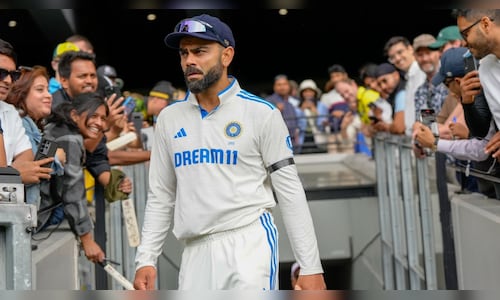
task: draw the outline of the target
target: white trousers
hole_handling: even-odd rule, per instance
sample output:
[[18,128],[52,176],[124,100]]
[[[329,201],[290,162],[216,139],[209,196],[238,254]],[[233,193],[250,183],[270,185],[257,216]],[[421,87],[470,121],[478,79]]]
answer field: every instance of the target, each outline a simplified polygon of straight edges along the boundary
[[248,225],[235,229],[223,232],[211,234],[187,241],[183,252],[179,276],[179,290],[225,290],[229,289],[242,290],[278,290],[278,271],[279,267],[278,252],[278,232],[271,213],[267,211],[261,215],[259,219]]

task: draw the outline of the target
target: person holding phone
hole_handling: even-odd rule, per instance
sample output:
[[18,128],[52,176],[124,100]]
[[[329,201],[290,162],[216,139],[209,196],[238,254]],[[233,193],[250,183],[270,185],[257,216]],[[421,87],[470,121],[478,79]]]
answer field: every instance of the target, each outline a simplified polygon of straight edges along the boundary
[[[21,76],[13,85],[5,101],[15,106],[21,116],[23,125],[31,143],[33,155],[35,155],[39,147],[43,132],[43,123],[46,117],[50,116],[51,111],[52,97],[48,89],[49,85],[48,81],[49,77],[46,68],[42,66],[34,66],[33,68],[23,67]],[[26,184],[26,191],[25,195],[26,203],[35,204],[38,208],[40,204],[40,188],[39,183]],[[63,165],[66,159],[66,154],[62,148],[58,148],[56,154],[54,162],[48,162],[48,165],[43,167],[52,169],[54,174],[63,174]]]
[[[45,135],[60,145],[67,153],[71,153],[67,158],[64,174],[52,177],[50,181],[44,181],[41,186],[41,203],[38,218],[37,232],[44,229],[48,223],[55,207],[62,206],[67,220],[73,233],[79,238],[86,256],[91,262],[102,262],[105,256],[104,252],[92,237],[93,223],[88,211],[83,170],[87,157],[83,139],[97,139],[100,133],[106,124],[106,119],[109,113],[108,107],[104,99],[97,93],[82,93],[74,98],[72,102],[66,102],[56,107],[48,119],[45,129]],[[118,189],[124,193],[131,193],[132,187],[130,179],[126,177],[118,183]],[[111,177],[110,171],[105,171],[103,176]]]
[[[476,87],[467,84],[464,56],[468,53],[467,48],[460,47],[448,49],[441,58],[441,66],[439,72],[433,77],[433,85],[442,83],[449,89],[450,93],[458,103],[456,109],[448,116],[448,120],[440,126],[439,137],[429,134],[430,130],[418,122],[415,138],[418,143],[424,147],[432,148],[438,151],[449,154],[455,157],[457,163],[469,169],[496,176],[500,174],[493,157],[484,153],[484,148],[496,130],[494,124],[492,116],[482,90],[475,97],[475,102],[465,104],[462,100],[466,91]],[[478,191],[492,198],[500,199],[500,185],[475,176],[463,176],[463,172],[457,171],[457,179],[468,191]],[[445,126],[448,130],[444,131]],[[482,156],[477,154],[485,154]]]
[[17,55],[10,43],[4,40],[0,39],[0,112],[0,121],[2,125],[2,135],[4,143],[5,158],[7,166],[11,166],[19,172],[23,184],[39,183],[41,179],[46,179],[50,178],[51,168],[44,168],[40,165],[53,161],[53,157],[38,161],[33,160],[32,146],[27,135],[20,116],[14,106],[4,101],[9,93],[13,85],[20,77],[22,73],[16,66],[17,60]]

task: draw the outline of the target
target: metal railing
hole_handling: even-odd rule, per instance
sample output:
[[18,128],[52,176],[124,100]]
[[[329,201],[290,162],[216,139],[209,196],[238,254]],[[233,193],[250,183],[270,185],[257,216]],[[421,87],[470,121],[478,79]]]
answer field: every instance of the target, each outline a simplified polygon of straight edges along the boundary
[[[382,257],[384,288],[388,290],[396,289],[401,290],[411,289],[416,290],[426,289],[431,290],[437,289],[436,254],[434,242],[434,225],[432,221],[431,190],[429,183],[427,159],[414,159],[411,141],[410,137],[392,135],[385,133],[380,133],[375,136],[374,147],[374,155],[376,164],[377,182],[382,249]],[[416,178],[417,194],[414,190],[414,182]]]

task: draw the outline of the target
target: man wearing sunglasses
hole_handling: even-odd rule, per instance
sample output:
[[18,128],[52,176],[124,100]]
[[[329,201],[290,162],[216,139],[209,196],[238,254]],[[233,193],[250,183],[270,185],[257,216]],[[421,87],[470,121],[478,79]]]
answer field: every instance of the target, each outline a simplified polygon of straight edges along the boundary
[[134,283],[136,289],[155,289],[156,264],[169,229],[173,222],[173,234],[185,243],[179,275],[179,290],[216,290],[231,289],[278,290],[278,234],[271,210],[278,203],[296,259],[301,269],[295,289],[326,289],[313,223],[302,184],[298,176],[293,157],[293,150],[289,133],[280,111],[272,104],[242,89],[236,78],[227,73],[235,53],[235,42],[231,29],[218,18],[206,14],[182,20],[165,39],[166,45],[178,51],[188,93],[185,100],[175,102],[163,109],[158,118],[151,158],[149,178],[150,190],[145,211],[141,242],[136,255],[136,273]]
[[[22,72],[16,69],[17,60],[17,56],[11,44],[4,40],[0,39],[0,121],[1,125],[0,136],[3,140],[6,165],[14,167],[20,174],[23,184],[34,183],[38,183],[42,179],[49,179],[52,169],[40,166],[51,162],[55,159],[52,157],[36,161],[35,162],[31,148],[31,144],[23,126],[22,121],[17,110],[12,105],[8,104],[4,101],[6,98],[14,81],[20,78]],[[0,149],[0,156],[2,155]]]

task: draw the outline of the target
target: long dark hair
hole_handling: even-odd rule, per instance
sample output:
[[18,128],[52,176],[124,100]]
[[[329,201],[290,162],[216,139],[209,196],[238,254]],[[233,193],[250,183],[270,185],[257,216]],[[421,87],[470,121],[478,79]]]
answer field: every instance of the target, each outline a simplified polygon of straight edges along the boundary
[[77,96],[70,102],[65,102],[57,106],[52,112],[47,121],[50,123],[55,123],[57,127],[57,125],[66,125],[71,128],[78,129],[78,125],[75,123],[71,117],[71,111],[75,109],[78,116],[86,112],[87,114],[86,122],[89,117],[93,115],[98,108],[102,105],[104,105],[106,110],[106,116],[110,115],[109,114],[109,108],[107,104],[100,94],[95,92],[90,92],[88,93],[83,93]]

